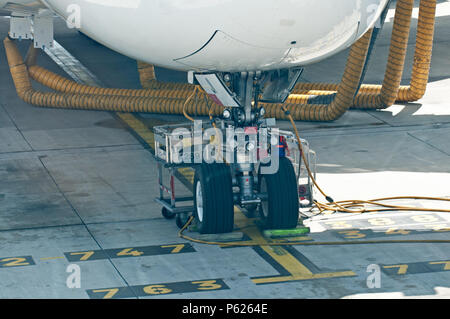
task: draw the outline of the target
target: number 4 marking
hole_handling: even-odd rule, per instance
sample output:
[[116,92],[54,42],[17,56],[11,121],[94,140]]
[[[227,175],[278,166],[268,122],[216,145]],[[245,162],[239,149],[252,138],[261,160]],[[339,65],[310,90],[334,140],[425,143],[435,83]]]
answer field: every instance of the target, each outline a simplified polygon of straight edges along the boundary
[[126,248],[128,249],[123,249],[121,252],[117,253],[117,256],[133,256],[135,257],[143,255],[145,253],[135,250],[133,249],[135,248]]

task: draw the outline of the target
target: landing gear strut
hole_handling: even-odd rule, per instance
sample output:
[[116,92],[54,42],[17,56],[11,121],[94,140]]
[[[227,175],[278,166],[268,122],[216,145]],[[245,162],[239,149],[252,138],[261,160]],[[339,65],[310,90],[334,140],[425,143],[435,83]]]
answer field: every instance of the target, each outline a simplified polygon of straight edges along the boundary
[[[181,198],[177,201],[193,201],[193,206],[176,207],[176,200],[173,191],[171,201],[164,199],[163,192],[158,200],[166,209],[164,216],[168,218],[175,214],[179,217],[191,211],[195,218],[197,229],[201,234],[211,234],[232,232],[234,223],[234,206],[237,205],[251,212],[259,212],[265,229],[291,229],[296,227],[298,222],[299,206],[298,180],[294,165],[300,170],[300,155],[293,162],[287,157],[290,151],[286,143],[287,139],[294,140],[291,132],[281,132],[273,127],[275,123],[274,119],[265,119],[265,109],[259,106],[259,101],[283,103],[289,94],[301,74],[301,70],[285,70],[274,72],[247,72],[232,74],[201,74],[195,75],[196,80],[214,100],[227,106],[221,117],[213,120],[209,123],[200,122],[193,125],[163,126],[155,128],[155,143],[156,155],[160,162],[159,166],[163,165],[173,172],[177,167],[188,166],[193,167],[195,171],[192,188],[194,195],[190,198]],[[162,183],[160,177],[160,189],[169,191]]]

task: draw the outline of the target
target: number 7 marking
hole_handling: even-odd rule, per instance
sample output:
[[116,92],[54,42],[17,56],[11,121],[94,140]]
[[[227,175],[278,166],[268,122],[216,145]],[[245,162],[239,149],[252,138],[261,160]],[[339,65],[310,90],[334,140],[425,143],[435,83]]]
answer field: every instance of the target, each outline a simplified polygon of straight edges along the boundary
[[83,252],[71,253],[69,254],[73,256],[78,255],[83,255],[80,259],[80,261],[85,261],[89,259],[94,253],[94,251],[90,251],[88,252]]
[[398,268],[398,272],[397,273],[398,275],[402,275],[406,274],[409,266],[405,264],[403,265],[397,265],[387,266],[383,266],[383,268],[390,269],[394,268]]
[[93,293],[102,293],[106,292],[106,293],[103,298],[104,299],[110,299],[114,297],[117,293],[119,290],[119,288],[112,288],[110,289],[92,290]]
[[177,244],[175,245],[171,245],[161,246],[161,248],[174,248],[171,252],[171,254],[175,254],[180,252],[185,246],[185,244]]
[[444,261],[440,262],[430,262],[430,264],[435,265],[445,265],[444,270],[450,270],[450,261]]

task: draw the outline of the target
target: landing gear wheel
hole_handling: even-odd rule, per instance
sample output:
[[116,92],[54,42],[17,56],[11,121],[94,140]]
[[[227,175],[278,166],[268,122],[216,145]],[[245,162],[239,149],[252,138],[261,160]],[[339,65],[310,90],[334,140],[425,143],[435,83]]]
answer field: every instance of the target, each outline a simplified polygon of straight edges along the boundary
[[214,234],[232,232],[234,224],[234,212],[232,183],[231,172],[229,166],[225,164],[213,163],[215,164],[201,164],[196,168],[194,180],[194,213],[197,223],[198,231],[203,234]]
[[284,156],[279,159],[279,170],[274,174],[259,174],[259,184],[258,186],[259,192],[267,194],[269,200],[261,202],[260,209],[260,213],[263,225],[265,229],[295,229],[298,223],[299,211],[299,203],[297,183],[295,172],[290,160]]
[[171,212],[168,210],[166,209],[168,208],[163,207],[161,212],[163,217],[169,220],[173,219],[174,217],[175,219],[176,214]]

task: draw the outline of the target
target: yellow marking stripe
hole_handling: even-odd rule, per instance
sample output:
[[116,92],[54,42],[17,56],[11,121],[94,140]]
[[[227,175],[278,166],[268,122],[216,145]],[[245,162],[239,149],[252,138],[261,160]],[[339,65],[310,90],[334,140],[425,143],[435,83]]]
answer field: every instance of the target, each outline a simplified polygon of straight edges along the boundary
[[65,257],[63,256],[60,256],[56,257],[51,257],[41,258],[39,259],[43,261],[48,260],[63,259],[65,259]]
[[[312,272],[305,266],[287,251],[283,248],[279,246],[261,246],[262,249],[272,258],[278,263],[284,267],[287,271],[293,275],[304,276],[311,276]],[[244,230],[242,231],[254,241],[258,243],[265,244],[269,242],[261,235],[259,230],[255,227],[242,229]],[[236,206],[235,211],[239,217],[245,219],[246,217]],[[243,226],[237,218],[236,223],[239,228]]]
[[293,281],[311,280],[318,279],[330,278],[345,277],[351,277],[357,275],[352,271],[342,271],[344,272],[321,273],[317,274],[305,275],[284,276],[264,278],[252,279],[255,284],[260,284],[279,283]]
[[147,126],[139,120],[132,114],[128,113],[116,113],[120,118],[148,144],[148,146],[154,149],[154,133],[150,130],[149,130]]

